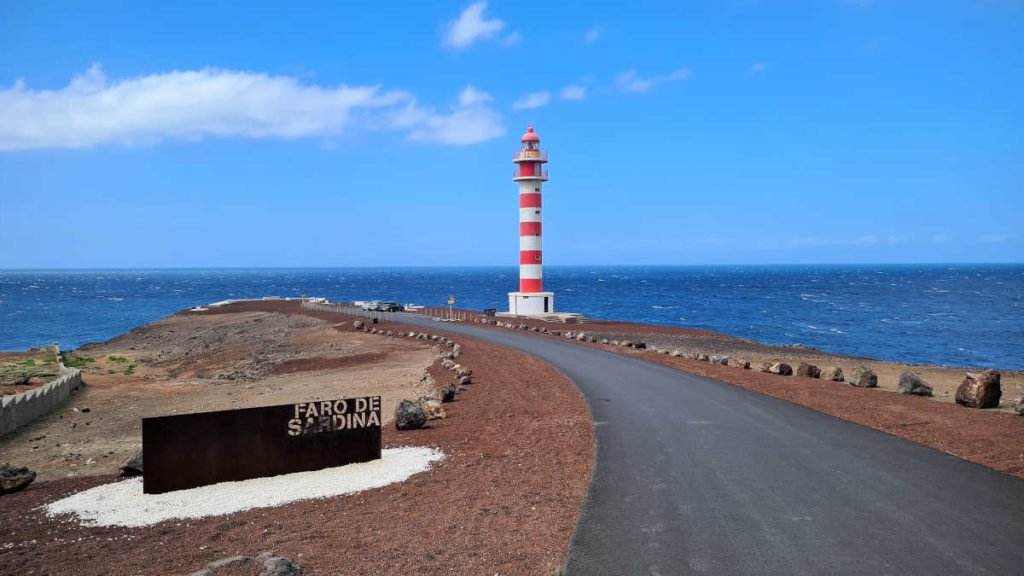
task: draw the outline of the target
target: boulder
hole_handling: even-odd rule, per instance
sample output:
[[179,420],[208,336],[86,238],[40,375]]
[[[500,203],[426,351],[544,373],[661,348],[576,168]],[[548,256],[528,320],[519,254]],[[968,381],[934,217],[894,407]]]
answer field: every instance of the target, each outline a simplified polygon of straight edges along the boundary
[[260,555],[255,559],[262,564],[262,569],[257,576],[300,576],[304,573],[302,567],[292,560],[284,557],[280,557],[268,552]]
[[29,385],[32,377],[31,375],[24,375],[19,377],[14,380],[14,385]]
[[676,349],[671,351],[671,356],[676,357],[683,357],[684,355],[680,350]]
[[769,372],[773,374],[785,376],[789,376],[793,374],[793,369],[788,363],[775,363],[770,366]]
[[711,357],[711,363],[716,364],[724,365],[728,365],[729,357],[720,355],[715,355]]
[[355,320],[352,325],[355,329],[360,330],[364,327],[364,323],[363,322],[359,320]]
[[25,488],[35,480],[36,476],[35,472],[25,467],[17,467],[6,464],[0,464],[0,495],[17,492]]
[[633,344],[634,349],[646,349],[646,343],[642,342],[643,341],[638,341]]
[[870,388],[877,387],[877,375],[871,370],[862,366],[853,369],[848,382],[851,386]]
[[576,335],[576,339],[579,341],[587,341],[588,337],[585,332],[581,332]]
[[449,384],[438,389],[438,395],[442,403],[450,402],[454,400],[456,392],[456,388],[455,384]]
[[[257,576],[300,576],[304,573],[300,565],[287,558],[277,556],[270,552],[266,552],[254,558],[242,555],[226,558],[209,563],[200,570],[191,574],[190,576],[214,576],[221,573],[242,573],[243,567],[255,562],[261,566]],[[250,574],[255,573],[251,570],[243,572]]]
[[1020,416],[1024,416],[1024,393],[1013,403],[1013,411],[1016,415]]
[[430,398],[424,396],[419,403],[421,409],[427,420],[441,419],[446,418],[446,411],[442,406],[440,401]]
[[771,363],[767,362],[762,362],[759,366],[759,371],[762,372],[766,373],[770,373],[772,365]]
[[801,362],[797,369],[797,376],[812,378],[819,378],[821,374],[821,370],[817,366]]
[[740,368],[746,369],[750,369],[750,362],[745,360],[740,360],[737,359],[729,361],[729,365]]
[[998,407],[1001,396],[1001,372],[994,370],[987,370],[980,375],[968,373],[957,390],[955,398],[956,403],[973,408],[993,408]]
[[844,375],[843,370],[839,367],[832,366],[822,369],[820,376],[820,379],[838,382],[844,382]]
[[908,394],[922,396],[933,396],[933,387],[917,375],[908,371],[902,373],[899,379],[897,391],[901,394]]
[[395,415],[395,425],[397,430],[409,430],[421,428],[426,423],[427,419],[423,409],[418,403],[408,400],[403,400],[396,406]]
[[455,370],[458,377],[468,376],[472,377],[473,371],[474,370],[460,366]]
[[622,347],[632,347],[634,343],[628,340],[624,340],[619,342],[619,346]]
[[602,339],[601,340],[601,344],[605,344],[605,345],[609,344],[609,340],[606,338]]
[[142,475],[144,471],[143,460],[143,451],[140,450],[127,460],[120,468],[120,475],[123,477],[133,477]]
[[471,376],[467,375],[468,376],[462,376],[458,378],[458,384],[461,386],[472,384],[472,380]]
[[618,340],[611,340],[610,344],[613,346],[618,346],[620,345],[620,341]]
[[374,317],[370,319],[370,322],[373,324],[377,324],[379,323],[379,319],[376,317]]
[[696,359],[700,361],[706,362],[710,362],[710,358],[709,354],[699,353]]

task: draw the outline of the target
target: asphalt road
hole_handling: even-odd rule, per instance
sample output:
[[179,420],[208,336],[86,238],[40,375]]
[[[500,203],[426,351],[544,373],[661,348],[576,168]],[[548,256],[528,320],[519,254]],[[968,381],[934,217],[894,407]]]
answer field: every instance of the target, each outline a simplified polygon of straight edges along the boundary
[[[446,323],[442,328],[527,352],[552,364],[574,381],[590,404],[597,444],[593,475],[565,566],[565,573],[590,575],[763,574],[863,575],[1024,574],[1024,481],[888,435],[748,390],[598,349],[521,333]],[[437,323],[422,317],[403,315],[402,322],[439,328]]]

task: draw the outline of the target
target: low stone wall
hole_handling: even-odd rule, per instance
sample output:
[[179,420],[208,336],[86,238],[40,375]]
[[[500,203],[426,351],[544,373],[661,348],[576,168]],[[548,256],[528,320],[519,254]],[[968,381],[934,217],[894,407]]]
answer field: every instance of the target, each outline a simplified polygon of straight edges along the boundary
[[59,376],[52,381],[41,387],[14,395],[7,395],[0,397],[0,437],[48,413],[66,401],[72,391],[78,389],[82,384],[80,370],[65,367],[60,359],[59,351],[55,344],[54,349],[59,367]]

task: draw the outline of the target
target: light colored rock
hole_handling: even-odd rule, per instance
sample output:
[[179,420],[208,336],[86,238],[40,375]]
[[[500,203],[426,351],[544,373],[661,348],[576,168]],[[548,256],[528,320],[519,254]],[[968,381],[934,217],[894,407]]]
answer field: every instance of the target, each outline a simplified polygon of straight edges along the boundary
[[834,366],[823,368],[819,377],[824,380],[839,382],[844,382],[844,374],[842,368]]
[[877,387],[877,375],[871,370],[862,366],[854,368],[848,380],[849,384],[856,387],[872,388]]

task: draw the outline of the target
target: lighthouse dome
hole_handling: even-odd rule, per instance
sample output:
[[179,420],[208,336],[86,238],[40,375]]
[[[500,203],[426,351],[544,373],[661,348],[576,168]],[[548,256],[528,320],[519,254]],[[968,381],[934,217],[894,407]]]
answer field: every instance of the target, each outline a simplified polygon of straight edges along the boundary
[[539,142],[540,140],[539,136],[535,133],[533,128],[531,124],[528,128],[527,132],[522,136],[521,141],[524,142]]

